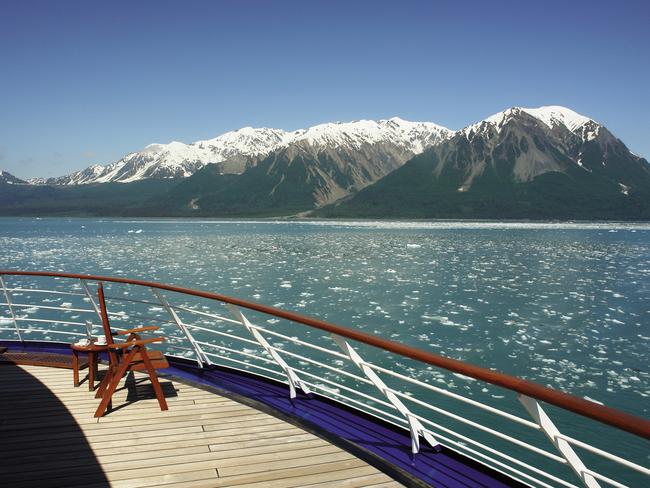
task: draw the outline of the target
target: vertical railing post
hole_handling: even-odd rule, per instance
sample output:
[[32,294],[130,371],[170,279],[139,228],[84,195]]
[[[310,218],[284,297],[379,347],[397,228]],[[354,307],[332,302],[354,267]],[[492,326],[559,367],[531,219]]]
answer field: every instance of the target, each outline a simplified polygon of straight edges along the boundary
[[95,301],[91,292],[85,280],[81,279],[80,280],[83,289],[93,308],[97,314],[100,321],[102,320],[102,317],[101,312],[99,307]]
[[332,338],[345,354],[365,375],[396,409],[399,412],[404,416],[408,423],[411,436],[413,454],[419,453],[420,447],[420,441],[419,437],[421,436],[436,450],[440,445],[430,433],[425,429],[421,423],[370,367],[366,365],[361,357],[344,338],[335,334],[331,334]]
[[163,295],[155,288],[151,288],[152,293],[156,296],[163,307],[164,307],[178,327],[190,343],[194,350],[199,368],[203,368],[203,362],[209,365],[212,364],[207,357],[203,354],[199,344],[197,344],[192,335]]
[[[86,281],[84,279],[80,279],[80,282],[85,293],[93,308],[98,316],[101,325],[103,321],[100,309],[98,305],[95,301]],[[93,323],[90,321],[86,321],[86,330],[87,328],[88,339],[91,339],[93,335]]]
[[296,389],[299,388],[307,395],[311,394],[310,390],[298,376],[295,372],[271,346],[261,334],[248,320],[241,312],[238,308],[230,304],[226,304],[231,312],[257,341],[260,345],[277,363],[287,376],[290,390],[290,398],[296,398]]
[[17,318],[13,309],[11,297],[11,294],[7,288],[4,280],[2,276],[0,276],[0,283],[2,286],[7,305],[15,327],[18,338],[22,344],[24,342],[17,322]]
[[550,418],[542,408],[538,401],[532,398],[519,393],[518,399],[551,442],[566,460],[568,464],[585,486],[589,488],[598,488],[601,486],[592,475],[586,473],[587,468],[567,441],[558,437],[560,432]]

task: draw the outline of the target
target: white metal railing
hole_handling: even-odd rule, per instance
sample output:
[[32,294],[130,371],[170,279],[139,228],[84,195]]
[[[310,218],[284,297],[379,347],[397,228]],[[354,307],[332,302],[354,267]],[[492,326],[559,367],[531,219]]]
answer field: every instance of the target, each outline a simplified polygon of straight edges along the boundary
[[[650,470],[630,460],[560,432],[540,402],[526,395],[518,394],[518,399],[531,420],[378,364],[362,357],[360,350],[343,337],[333,334],[318,333],[310,335],[299,327],[300,337],[254,323],[235,304],[225,303],[233,318],[215,312],[209,305],[188,303],[191,297],[137,284],[111,284],[116,288],[130,288],[121,296],[107,294],[108,308],[130,306],[129,313],[110,311],[113,321],[155,321],[167,328],[163,332],[171,339],[165,346],[179,354],[168,351],[168,355],[194,359],[199,367],[221,365],[249,371],[288,384],[290,397],[296,397],[298,389],[307,394],[315,392],[410,431],[412,453],[416,454],[421,449],[420,438],[434,448],[443,445],[524,483],[534,486],[575,486],[566,475],[574,472],[574,481],[591,488],[607,485],[623,488],[627,485],[589,467],[597,457],[634,474],[650,485]],[[68,284],[72,289],[46,288],[13,283],[27,279],[0,274],[3,301],[0,305],[0,324],[14,327],[0,327],[0,332],[24,342],[34,334],[73,336],[85,336],[87,325],[100,327],[100,314],[89,280],[56,279],[56,285]],[[89,314],[98,318],[98,322],[73,320],[74,314]],[[456,405],[452,411],[435,398],[445,398]],[[486,414],[499,419],[499,427],[482,419]],[[156,300],[139,299],[137,293],[151,292]],[[421,391],[418,397],[404,388],[409,385]],[[64,298],[81,302],[75,306],[70,302],[54,304]],[[538,444],[543,437],[549,441],[545,449]],[[182,296],[183,303],[174,303],[173,297]],[[537,444],[531,443],[531,434],[538,436]],[[480,410],[481,415],[471,413],[466,408]],[[523,460],[515,454],[529,452]],[[516,446],[515,450],[505,450],[504,445]],[[479,437],[469,435],[469,431],[481,433]],[[137,308],[148,307],[146,314]],[[181,335],[172,335],[177,329]]]

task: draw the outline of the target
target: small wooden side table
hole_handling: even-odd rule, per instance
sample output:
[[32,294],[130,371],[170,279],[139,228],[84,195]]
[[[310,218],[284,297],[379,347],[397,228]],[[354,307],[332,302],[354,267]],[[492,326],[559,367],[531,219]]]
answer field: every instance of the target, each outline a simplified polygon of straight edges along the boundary
[[79,353],[86,353],[88,357],[88,375],[89,391],[93,391],[95,379],[98,373],[97,367],[99,355],[101,352],[105,352],[109,349],[107,345],[101,345],[91,344],[84,346],[77,344],[71,344],[72,354],[73,379],[75,388],[79,386]]

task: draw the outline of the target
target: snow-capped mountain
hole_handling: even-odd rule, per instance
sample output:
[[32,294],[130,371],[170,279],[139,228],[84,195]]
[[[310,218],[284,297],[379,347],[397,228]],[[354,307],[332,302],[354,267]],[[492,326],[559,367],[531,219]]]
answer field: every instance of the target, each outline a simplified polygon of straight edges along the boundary
[[[496,165],[495,161],[506,156],[505,152],[510,151],[508,157],[513,161],[512,176],[516,182],[532,181],[535,177],[551,171],[564,173],[577,167],[585,171],[602,173],[608,165],[608,159],[622,157],[635,167],[642,159],[629,151],[626,146],[602,125],[594,120],[561,106],[546,106],[538,108],[525,108],[515,107],[493,115],[460,131],[439,154],[444,159],[436,169],[438,173],[442,172],[450,160],[457,156],[458,149],[462,148],[463,165],[467,168],[467,177],[458,191],[466,191],[471,185],[473,180],[491,166]],[[628,164],[619,161],[616,165],[609,167],[606,172],[616,171]],[[594,148],[598,148],[600,155],[595,163],[593,156]],[[586,154],[592,154],[591,163],[587,159]],[[640,168],[647,168],[647,164],[641,164]],[[442,153],[451,148],[451,152],[447,154]]]
[[393,171],[415,155],[451,136],[453,132],[434,124],[410,122],[395,118],[388,120],[325,124],[285,134],[282,142],[264,158],[239,175],[225,175],[220,165],[209,165],[184,180],[164,197],[168,211],[195,215],[218,212],[222,215],[263,215],[271,211],[298,212],[325,205],[349,196]]
[[547,127],[551,129],[562,126],[572,131],[576,131],[580,127],[589,122],[594,122],[593,120],[565,107],[559,106],[544,106],[537,108],[528,108],[514,107],[493,115],[475,124],[473,124],[464,129],[463,132],[467,132],[484,125],[490,125],[495,126],[497,130],[501,130],[507,121],[524,113],[533,117],[544,123]]
[[324,148],[354,150],[375,145],[387,145],[405,156],[400,158],[402,163],[411,156],[451,136],[454,132],[432,123],[409,122],[398,118],[377,121],[365,120],[346,123],[329,123],[290,132],[277,129],[247,127],[221,135],[213,139],[199,141],[189,144],[175,141],[167,144],[151,144],[141,151],[128,154],[118,161],[106,166],[94,165],[69,175],[55,178],[29,180],[35,184],[70,185],[116,181],[127,182],[148,178],[180,178],[189,176],[205,165],[215,162],[223,174],[240,174],[275,151],[295,145],[308,145],[319,150]]
[[[267,216],[310,214],[329,217],[428,218],[605,219],[650,220],[650,164],[632,152],[602,124],[563,107],[552,106],[535,108],[510,108],[455,132],[434,124],[409,122],[399,119],[325,124],[291,132],[272,129],[243,128],[206,141],[152,145],[109,166],[95,166],[58,180],[64,186],[4,184],[0,196],[0,214],[69,214],[152,216]],[[78,185],[74,183],[104,181],[129,182],[108,188],[103,185]],[[178,181],[167,176],[188,176]]]
[[646,160],[634,154],[604,126],[593,120],[564,107],[550,106],[531,109],[516,107],[498,113],[458,131],[453,136],[430,148],[334,209],[328,215],[427,217],[466,217],[497,218],[505,216],[520,218],[581,218],[604,217],[629,218],[645,216],[650,210],[650,166]]
[[129,182],[147,178],[180,178],[189,176],[198,169],[210,163],[222,164],[224,173],[240,173],[260,158],[266,155],[283,140],[286,132],[275,129],[257,129],[246,127],[241,129],[223,134],[213,139],[199,141],[189,144],[175,141],[165,144],[150,144],[141,151],[128,154],[121,159],[106,166],[94,165],[82,170],[65,176],[46,179],[32,179],[30,183],[39,184],[70,185],[116,181],[121,182]]
[[346,123],[332,123],[322,124],[288,133],[280,146],[287,146],[298,143],[319,147],[360,149],[364,145],[370,145],[384,143],[390,143],[402,149],[416,154],[420,153],[425,149],[451,136],[454,132],[442,126],[428,122],[414,122],[406,121],[397,117],[386,120],[362,120]]
[[13,184],[11,185],[20,184],[27,184],[27,182],[18,178],[7,172],[0,170],[0,184],[4,183],[5,184]]

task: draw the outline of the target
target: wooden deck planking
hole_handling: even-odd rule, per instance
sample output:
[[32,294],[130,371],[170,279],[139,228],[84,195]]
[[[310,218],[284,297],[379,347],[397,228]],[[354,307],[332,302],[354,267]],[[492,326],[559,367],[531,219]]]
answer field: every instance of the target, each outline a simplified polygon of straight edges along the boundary
[[[389,477],[351,454],[300,428],[246,405],[191,386],[161,378],[169,405],[168,412],[161,412],[147,382],[132,382],[114,395],[114,411],[99,420],[92,417],[98,401],[83,382],[78,389],[72,386],[72,374],[69,370],[30,366],[1,365],[0,370],[0,392],[12,401],[0,401],[0,434],[4,442],[0,446],[0,478],[15,487],[78,486],[123,488],[157,486],[191,488],[241,486],[278,488],[314,485],[323,488],[330,486],[358,487],[374,485],[401,486]],[[39,381],[25,382],[26,373]],[[41,443],[36,455],[33,451],[34,443]],[[84,443],[74,442],[81,435]]]

